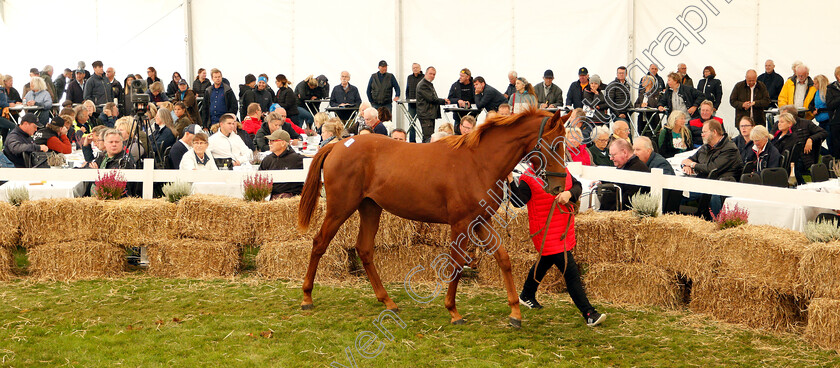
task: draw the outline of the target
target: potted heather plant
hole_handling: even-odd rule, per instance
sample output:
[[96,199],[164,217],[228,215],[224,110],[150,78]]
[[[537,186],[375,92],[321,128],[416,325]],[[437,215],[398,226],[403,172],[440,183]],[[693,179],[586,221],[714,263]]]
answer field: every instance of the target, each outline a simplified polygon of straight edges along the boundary
[[122,174],[117,171],[110,171],[102,175],[98,174],[97,179],[94,184],[94,191],[96,198],[105,200],[114,199],[114,200],[119,199],[125,195],[127,182]]
[[246,201],[265,201],[266,198],[271,195],[273,184],[273,180],[267,175],[262,175],[258,173],[253,176],[246,178],[243,183],[244,189],[243,194]]
[[747,209],[739,208],[737,204],[733,208],[723,207],[718,215],[716,216],[709,210],[713,220],[721,230],[729,228],[733,228],[748,223],[749,213]]

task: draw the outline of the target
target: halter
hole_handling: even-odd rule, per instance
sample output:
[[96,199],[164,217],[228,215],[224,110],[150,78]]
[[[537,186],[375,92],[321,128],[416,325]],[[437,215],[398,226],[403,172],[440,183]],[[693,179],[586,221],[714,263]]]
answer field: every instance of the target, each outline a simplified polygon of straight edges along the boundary
[[[556,172],[548,171],[546,167],[542,167],[540,171],[535,174],[544,182],[543,188],[547,191],[548,187],[548,177],[557,177],[565,179],[568,173],[564,172]],[[535,146],[530,153],[540,153],[541,149],[540,141],[541,141],[545,126],[549,118],[550,117],[544,117],[541,122],[537,142]]]

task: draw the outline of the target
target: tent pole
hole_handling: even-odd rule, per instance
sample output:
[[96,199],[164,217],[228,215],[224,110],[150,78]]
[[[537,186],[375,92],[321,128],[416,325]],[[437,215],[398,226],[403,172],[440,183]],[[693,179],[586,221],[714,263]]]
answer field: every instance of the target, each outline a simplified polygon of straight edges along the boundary
[[184,0],[183,4],[185,33],[186,64],[187,74],[181,78],[186,78],[187,81],[191,81],[195,75],[194,65],[193,44],[191,6],[191,0]]

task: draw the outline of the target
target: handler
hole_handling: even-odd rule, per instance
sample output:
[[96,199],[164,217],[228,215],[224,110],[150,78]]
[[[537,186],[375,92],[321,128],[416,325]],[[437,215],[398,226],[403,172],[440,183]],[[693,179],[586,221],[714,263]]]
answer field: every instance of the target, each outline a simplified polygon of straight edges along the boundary
[[[512,195],[517,197],[520,201],[510,201],[515,204],[527,204],[529,224],[529,228],[535,248],[541,255],[537,262],[530,268],[519,297],[520,303],[532,309],[541,309],[542,305],[537,302],[535,295],[540,283],[551,266],[557,266],[564,275],[567,289],[574,303],[584,317],[587,326],[593,327],[602,323],[606,318],[606,314],[599,314],[590,303],[582,286],[579,270],[571,251],[576,244],[575,235],[573,205],[579,198],[582,191],[581,184],[567,171],[564,188],[567,189],[554,197],[543,190],[542,180],[537,178],[532,169],[528,169],[521,177],[519,181],[515,181],[512,174],[507,175]],[[544,232],[551,207],[556,200],[557,204],[548,227],[547,237]],[[543,248],[543,238],[546,242]]]

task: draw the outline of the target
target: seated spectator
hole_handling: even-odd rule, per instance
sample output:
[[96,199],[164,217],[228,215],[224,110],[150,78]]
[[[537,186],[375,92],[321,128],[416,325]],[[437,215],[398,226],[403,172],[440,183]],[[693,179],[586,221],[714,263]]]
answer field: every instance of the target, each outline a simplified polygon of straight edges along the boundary
[[136,168],[135,161],[128,157],[125,150],[120,132],[115,129],[106,129],[102,134],[105,152],[98,157],[94,162],[89,165],[90,168],[101,169],[132,169]]
[[[178,90],[175,94],[172,100],[177,105],[178,101],[182,103],[185,110],[190,121],[197,124],[201,122],[198,108],[196,90],[189,89],[188,82],[184,79],[182,79],[178,84]],[[195,83],[202,84],[197,79]],[[204,79],[208,82],[206,83],[209,84],[209,80]],[[200,92],[204,92],[203,88]],[[176,125],[177,127],[177,120]]]
[[[157,75],[156,69],[154,67],[150,67],[148,68],[147,69],[147,73],[148,77],[146,79],[147,83],[150,87],[153,83],[157,82],[161,82],[160,78]],[[139,74],[135,77],[139,79],[142,78]],[[84,69],[83,63],[80,67],[80,69]]]
[[208,149],[208,137],[204,132],[199,132],[193,138],[192,145],[182,157],[178,167],[181,170],[219,170],[214,161],[214,157]]
[[369,134],[373,133],[373,130],[370,128],[366,126],[365,126],[359,131],[358,135]]
[[170,151],[169,157],[166,158],[169,162],[171,168],[176,169],[180,168],[180,163],[184,155],[192,147],[192,143],[195,136],[200,133],[204,133],[202,128],[196,124],[191,124],[185,128],[181,134],[182,136],[172,147]]
[[433,143],[442,139],[448,136],[453,135],[445,131],[439,131],[434,133],[433,133],[430,139],[430,143]]
[[692,134],[686,125],[686,114],[681,111],[675,111],[670,114],[667,122],[663,127],[658,138],[659,152],[664,158],[670,158],[679,153],[689,150],[692,140]]
[[388,108],[384,106],[377,108],[379,120],[380,120],[380,125],[383,125],[386,129],[386,131],[390,131],[394,126],[392,121],[392,117],[391,110]]
[[754,129],[755,125],[752,119],[748,116],[742,116],[739,122],[738,128],[739,128],[740,135],[734,138],[733,141],[738,149],[742,157],[745,157],[747,153],[751,152],[753,143],[751,139],[751,131]]
[[603,91],[604,89],[600,76],[595,74],[590,77],[589,84],[584,88],[583,95],[583,104],[593,110],[594,110],[594,114],[593,118],[596,123],[604,123],[609,121],[608,105]]
[[561,88],[555,84],[553,84],[554,76],[553,71],[549,69],[544,72],[543,81],[535,86],[535,90],[539,105],[540,108],[551,108],[561,106],[563,105],[563,94]]
[[[400,141],[405,142],[407,138],[407,134],[403,129],[397,128],[391,131],[390,137],[396,140]],[[461,126],[463,131],[463,127],[464,119],[461,120]]]
[[41,125],[46,125],[49,121],[49,111],[52,107],[53,102],[52,97],[46,88],[46,84],[43,78],[37,76],[32,78],[30,85],[30,90],[25,94],[24,98],[27,106],[37,106],[41,108],[38,114],[40,115],[39,120]]
[[692,138],[692,143],[696,148],[703,144],[701,134],[703,122],[714,119],[722,124],[724,119],[714,116],[716,110],[713,105],[713,102],[709,100],[705,100],[701,103],[699,111],[700,111],[699,118],[689,120],[688,128],[691,132]]
[[[487,85],[485,79],[480,76],[473,79],[473,84],[475,91],[476,108],[480,113],[483,109],[488,112],[497,110],[501,104],[505,104],[507,100],[501,92],[491,86]],[[549,96],[553,98],[556,94],[554,89],[549,88],[551,92]],[[465,134],[462,127],[461,130],[461,134]],[[559,87],[553,86],[558,91],[559,91]],[[560,99],[562,102],[562,92],[560,92],[561,96]],[[463,118],[460,124],[463,124]]]
[[795,164],[794,171],[798,184],[804,184],[804,180],[803,175],[808,173],[811,165],[816,163],[822,141],[828,137],[828,133],[810,120],[798,118],[793,114],[797,109],[791,105],[782,105],[779,111],[786,111],[780,115],[778,126],[778,130],[774,136],[773,143],[779,151],[783,154],[786,149],[790,152],[790,163]]
[[[346,71],[342,71],[340,77],[340,84],[335,86],[330,97],[329,106],[334,107],[356,108],[361,105],[362,101],[358,88],[350,84],[349,85],[350,73]],[[352,111],[339,111],[335,113],[344,121],[350,118]]]
[[250,135],[253,137],[263,124],[262,121],[262,111],[260,105],[255,102],[250,104],[247,108],[247,116],[242,122],[243,129]]
[[735,110],[735,121],[739,123],[741,116],[747,116],[751,117],[756,125],[764,125],[764,110],[770,106],[771,102],[769,94],[765,85],[757,82],[757,72],[751,69],[746,72],[745,80],[737,83],[730,94],[730,104]]
[[162,92],[164,88],[162,83],[158,81],[153,83],[149,87],[148,93],[150,97],[150,103],[160,106],[159,105],[163,102],[170,100],[165,93]]
[[209,151],[214,158],[231,158],[234,166],[238,166],[242,164],[250,162],[253,153],[248,147],[239,135],[235,133],[237,126],[236,116],[231,113],[228,113],[219,118],[218,131],[209,138]]
[[609,130],[606,126],[598,126],[591,132],[592,143],[588,149],[590,153],[591,163],[597,166],[613,166],[613,162],[610,160],[609,155],[608,146],[611,134]]
[[12,130],[7,136],[3,143],[3,155],[12,165],[6,163],[1,167],[7,167],[26,168],[24,156],[29,155],[34,152],[47,152],[49,149],[48,145],[35,143],[33,137],[38,129],[38,119],[34,114],[28,113],[21,118],[21,123]]
[[179,101],[175,103],[174,107],[175,117],[175,123],[174,121],[175,130],[179,132],[180,137],[183,137],[184,132],[187,126],[195,123],[187,114],[186,107],[184,103]]
[[113,102],[109,102],[105,104],[102,112],[99,117],[100,122],[105,126],[109,128],[114,128],[116,120],[118,119],[120,114],[118,105]]
[[360,105],[357,116],[356,115],[355,121],[351,123],[347,131],[352,134],[360,133],[360,131],[365,125],[364,111],[371,107],[371,104],[366,101]]
[[[330,116],[326,113],[324,112],[320,112],[314,115],[314,128],[312,129],[315,133],[320,134],[321,128],[325,122],[326,123],[330,118]],[[338,118],[342,121],[347,120],[345,119],[344,119]],[[295,139],[293,135],[291,139]]]
[[610,138],[610,144],[614,141],[619,139],[624,140],[632,144],[632,141],[630,137],[630,130],[629,126],[627,122],[623,120],[616,120],[613,124],[613,132]]
[[499,105],[497,113],[501,116],[506,117],[506,116],[510,116],[512,114],[511,105],[505,103],[500,105]]
[[698,109],[704,98],[702,94],[691,86],[681,84],[682,77],[677,73],[669,73],[667,83],[668,87],[660,98],[658,106],[659,111],[668,111],[669,113],[675,111],[681,111],[686,112],[688,116],[699,117]]
[[[306,133],[306,130],[295,124],[291,119],[286,116],[287,112],[282,108],[277,105],[273,105],[273,109],[266,118],[266,122],[272,119],[280,119],[289,125],[284,125],[285,130],[289,133],[292,138],[294,144],[296,139],[300,139],[296,136]],[[277,116],[274,118],[271,117],[272,114]],[[265,123],[262,125],[266,125]]]
[[285,114],[284,109],[280,108],[267,116],[268,123],[263,125],[258,131],[256,135],[255,142],[259,151],[264,152],[270,150],[270,146],[266,137],[274,133],[277,129],[281,129],[287,132],[292,138],[293,143],[297,143],[297,140],[301,139],[301,136],[293,129],[292,124],[288,121],[284,121],[283,116]]
[[172,79],[167,86],[166,92],[167,98],[173,98],[179,91],[179,85],[182,80],[186,83],[185,79],[182,79],[180,74],[177,71],[172,73]]
[[387,136],[388,134],[387,128],[382,124],[380,124],[379,116],[379,112],[376,108],[370,107],[364,111],[365,125],[370,128],[372,132],[383,135]]
[[340,119],[335,119],[339,121],[329,121],[322,126],[321,133],[321,140],[320,147],[323,147],[329,144],[333,144],[341,140],[344,134],[343,124],[341,123]]
[[568,156],[567,160],[570,160],[575,162],[579,162],[586,166],[591,166],[592,164],[590,154],[584,145],[582,145],[583,137],[582,131],[576,127],[569,127],[566,132],[566,149]]
[[86,168],[97,159],[100,155],[104,154],[105,150],[104,142],[102,139],[102,133],[109,128],[107,126],[101,125],[93,128],[90,135],[89,135],[83,140],[81,149],[86,163]]
[[59,116],[54,118],[51,123],[47,124],[45,127],[38,129],[34,136],[34,143],[40,145],[46,145],[51,152],[56,152],[66,154],[72,153],[72,145],[67,135],[68,130],[63,119]]
[[533,87],[525,78],[519,77],[515,85],[517,91],[509,98],[508,102],[513,108],[513,113],[519,113],[530,108],[536,108],[538,105],[535,91],[534,91]]
[[[276,170],[303,169],[303,156],[293,151],[290,147],[291,140],[289,134],[282,130],[278,129],[266,138],[268,139],[270,146],[271,153],[263,159],[258,170]],[[303,182],[289,183],[282,183],[274,182],[271,194],[271,200],[281,198],[290,198],[300,194],[303,188]]]
[[705,122],[702,130],[704,145],[692,156],[682,161],[681,165],[686,174],[691,175],[695,175],[699,178],[719,179],[724,178],[730,178],[735,182],[740,177],[743,165],[740,154],[736,146],[727,136],[720,123],[714,120],[710,120]]
[[750,137],[752,143],[747,151],[743,152],[742,159],[744,163],[744,173],[750,172],[759,174],[763,170],[767,168],[780,167],[782,158],[780,153],[776,147],[772,144],[768,144],[773,137],[767,130],[766,126],[757,126],[751,130]]
[[450,123],[443,123],[437,128],[437,132],[445,132],[449,135],[454,135],[453,125]]
[[474,130],[476,123],[475,117],[471,116],[472,115],[469,115],[462,117],[460,124],[460,130],[462,135],[464,135],[468,134]]
[[[644,172],[650,172],[650,170],[638,157],[633,154],[633,149],[631,144],[624,140],[617,140],[609,145],[610,158],[619,170],[624,170]],[[630,208],[630,198],[637,193],[642,192],[644,193],[649,192],[649,188],[635,185],[620,183],[614,185],[621,188],[621,197],[622,205],[620,209],[615,201],[615,195],[605,195],[600,198],[601,202],[600,210],[625,210]]]
[[[811,104],[816,92],[813,81],[809,75],[809,68],[803,64],[794,66],[795,75],[786,80],[778,97],[778,106],[792,105],[796,108],[808,108]],[[804,118],[811,121],[814,117],[812,111],[806,111]],[[805,91],[799,94],[797,90]]]
[[97,112],[97,108],[92,100],[85,100],[84,105],[87,111],[87,123],[91,129],[96,126],[100,125],[104,125],[98,116]]
[[[655,88],[657,84],[657,79],[650,75],[645,75],[641,80],[641,87],[639,91],[638,97],[634,104],[634,108],[654,108],[658,107],[661,94],[662,88]],[[644,112],[639,114],[637,121],[638,133],[641,135],[647,123],[652,127],[657,126],[660,120],[659,114],[652,112]],[[655,64],[650,66],[653,68]]]
[[158,110],[154,120],[156,126],[153,133],[153,137],[157,151],[156,154],[158,156],[162,155],[165,150],[170,147],[176,142],[176,138],[179,134],[175,128],[170,113],[170,111],[163,107]]
[[669,175],[675,175],[673,168],[663,156],[653,151],[652,141],[647,137],[642,136],[636,138],[633,144],[633,152],[649,169],[658,168],[663,170],[664,174]]
[[149,148],[149,138],[146,132],[142,130],[137,130],[137,126],[135,118],[127,116],[118,119],[115,125],[122,137],[124,147],[126,147],[131,156],[135,161],[139,161],[145,155]]
[[720,80],[716,78],[716,74],[715,69],[711,66],[706,66],[703,70],[703,78],[697,84],[697,90],[703,95],[705,99],[713,102],[713,106],[715,110],[719,109],[722,99],[722,86]]

